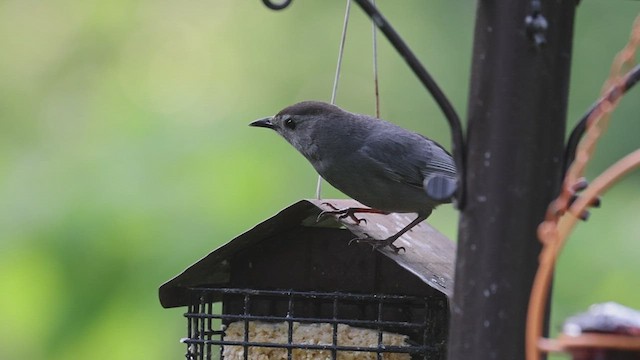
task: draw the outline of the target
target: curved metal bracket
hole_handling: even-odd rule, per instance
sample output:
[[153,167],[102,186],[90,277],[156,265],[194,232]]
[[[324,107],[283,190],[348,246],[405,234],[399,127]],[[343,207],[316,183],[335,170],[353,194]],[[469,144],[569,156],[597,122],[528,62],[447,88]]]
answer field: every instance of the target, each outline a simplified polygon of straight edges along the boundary
[[[465,201],[465,145],[461,122],[459,117],[452,105],[435,81],[415,55],[387,20],[382,15],[378,9],[368,0],[355,0],[358,4],[387,38],[402,58],[404,58],[410,68],[429,92],[445,116],[449,124],[452,138],[452,151],[456,166],[458,181],[456,192],[457,207],[461,210],[464,206]],[[269,0],[262,0],[268,7],[275,10],[281,10],[285,8],[290,4],[292,0],[287,0],[275,7],[273,3]]]
[[619,87],[614,86],[601,98],[594,104],[588,110],[578,122],[570,134],[565,150],[563,169],[563,175],[565,175],[575,158],[577,147],[579,143],[586,131],[588,121],[592,113],[605,101],[614,101],[636,85],[640,80],[640,64],[638,64],[625,75],[624,83]]

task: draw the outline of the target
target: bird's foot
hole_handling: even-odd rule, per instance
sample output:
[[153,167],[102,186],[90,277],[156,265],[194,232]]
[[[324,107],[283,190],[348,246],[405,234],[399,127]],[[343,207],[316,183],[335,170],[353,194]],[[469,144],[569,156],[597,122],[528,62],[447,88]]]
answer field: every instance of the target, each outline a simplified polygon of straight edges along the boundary
[[334,210],[326,210],[321,212],[318,216],[316,221],[319,221],[323,218],[327,216],[332,215],[336,216],[340,219],[350,218],[352,221],[358,225],[363,222],[366,224],[367,220],[363,218],[359,218],[354,214],[359,213],[372,213],[387,214],[387,213],[379,210],[368,208],[351,208],[339,209],[329,203],[322,203]]
[[395,235],[383,240],[379,240],[372,237],[365,233],[364,234],[365,237],[361,238],[355,238],[349,241],[349,246],[353,243],[365,243],[371,245],[373,250],[381,249],[388,246],[395,253],[399,253],[400,250],[406,252],[406,249],[403,247],[399,247],[392,244],[399,238]]

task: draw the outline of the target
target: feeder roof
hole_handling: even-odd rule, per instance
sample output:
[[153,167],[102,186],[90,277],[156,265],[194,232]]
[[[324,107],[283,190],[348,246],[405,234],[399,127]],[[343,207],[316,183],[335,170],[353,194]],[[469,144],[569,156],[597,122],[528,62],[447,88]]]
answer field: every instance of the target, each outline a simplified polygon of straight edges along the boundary
[[[338,219],[332,216],[327,216],[317,221],[318,215],[325,210],[332,210],[329,204],[336,208],[365,207],[354,200],[339,199],[319,200],[300,200],[282,210],[274,216],[268,219],[216,249],[161,286],[159,290],[160,302],[164,308],[189,305],[186,294],[189,288],[205,285],[226,284],[230,280],[230,259],[237,253],[291,228],[302,226],[315,227],[345,228],[360,238],[366,234],[376,239],[384,239],[394,234],[415,218],[415,214],[358,214],[358,217],[368,220],[358,225],[348,218]],[[395,241],[395,245],[406,249],[397,254],[388,248],[377,249],[378,252],[417,277],[423,282],[450,298],[453,293],[454,264],[456,247],[454,243],[424,221]]]

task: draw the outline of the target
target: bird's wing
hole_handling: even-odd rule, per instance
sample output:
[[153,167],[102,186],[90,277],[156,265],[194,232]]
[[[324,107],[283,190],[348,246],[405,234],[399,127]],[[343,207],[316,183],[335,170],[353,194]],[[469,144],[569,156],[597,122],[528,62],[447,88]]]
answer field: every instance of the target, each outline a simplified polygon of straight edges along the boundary
[[424,174],[426,179],[434,175],[440,175],[448,177],[455,178],[456,176],[456,170],[455,163],[451,155],[443,148],[439,145],[432,141],[427,139],[430,143],[432,151],[432,155],[426,166]]
[[435,175],[444,175],[450,177],[455,177],[455,167],[449,154],[434,142],[416,134],[412,134],[411,138],[403,137],[401,142],[397,138],[386,136],[370,136],[359,151],[385,172],[388,177],[395,181],[417,187],[422,188],[425,179]]

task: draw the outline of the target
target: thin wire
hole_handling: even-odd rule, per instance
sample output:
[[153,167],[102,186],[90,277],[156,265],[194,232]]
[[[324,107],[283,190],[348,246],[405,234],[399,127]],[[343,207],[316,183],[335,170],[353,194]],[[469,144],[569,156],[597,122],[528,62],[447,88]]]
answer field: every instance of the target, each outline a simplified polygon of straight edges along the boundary
[[[341,71],[341,67],[347,30],[350,12],[351,0],[347,0],[345,13],[342,32],[335,75],[334,80],[332,91],[331,100],[331,104],[335,105],[335,100],[336,98],[338,85]],[[318,176],[316,191],[316,197],[319,201],[321,199],[322,183],[322,177]]]
[[335,101],[337,93],[338,85],[341,71],[341,67],[347,30],[349,19],[351,3],[351,0],[347,0],[344,21],[339,50],[337,63],[332,92],[331,100],[331,104],[335,105]]
[[[372,33],[373,61],[374,83],[375,105],[375,113],[377,118],[380,118],[380,103],[379,92],[378,69],[378,65],[377,42],[377,27],[375,23],[372,18]],[[375,0],[370,0],[375,7],[376,3]]]

